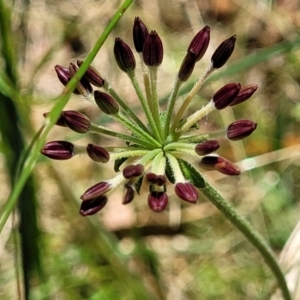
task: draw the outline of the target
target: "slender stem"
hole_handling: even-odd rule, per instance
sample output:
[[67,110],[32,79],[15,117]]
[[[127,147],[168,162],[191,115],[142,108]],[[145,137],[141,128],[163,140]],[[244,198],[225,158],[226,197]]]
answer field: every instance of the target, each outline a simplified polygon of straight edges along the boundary
[[207,78],[210,76],[215,69],[213,69],[211,63],[208,68],[201,78],[199,79],[187,96],[184,100],[183,103],[175,117],[171,130],[171,132],[175,131],[176,127],[180,121],[183,115],[191,101],[196,94],[202,86]]
[[162,130],[160,116],[159,104],[157,92],[157,75],[158,67],[154,66],[155,67],[150,66],[152,67],[149,67],[150,78],[151,90],[151,95],[152,97],[150,103],[151,101],[151,106],[150,106],[152,114],[153,114],[153,118],[158,129],[160,137],[162,137]]
[[151,94],[150,83],[149,76],[147,68],[144,63],[143,58],[143,57],[142,53],[139,53],[140,59],[140,63],[142,71],[143,76],[144,84],[146,95],[147,102],[149,107],[150,107],[151,103]]
[[116,114],[118,115],[112,115],[112,118],[117,119],[121,124],[125,126],[133,132],[131,133],[133,133],[140,137],[141,140],[144,140],[150,142],[148,143],[152,145],[151,149],[153,146],[157,147],[161,147],[161,144],[149,134],[142,129],[130,121],[132,120],[130,120],[120,113]]
[[211,100],[208,104],[188,117],[186,121],[183,126],[176,131],[175,136],[176,137],[175,140],[177,139],[194,125],[194,124],[207,115],[212,111],[215,110],[215,106],[213,101]]
[[111,32],[133,1],[134,0],[125,0],[116,12],[98,40],[90,53],[84,62],[65,88],[61,96],[58,97],[55,101],[55,105],[47,117],[45,123],[42,127],[41,133],[36,141],[33,145],[29,155],[26,160],[24,166],[13,190],[3,208],[0,217],[0,233],[1,233],[6,223],[29,176],[37,160],[40,155],[40,151],[50,130],[56,122],[62,110],[67,103],[72,92],[75,88],[80,79],[86,71],[89,66]]
[[110,159],[118,159],[124,157],[134,157],[143,156],[150,152],[148,151],[150,150],[143,150],[137,149],[139,150],[129,150],[125,151],[115,152],[110,153]]
[[147,102],[142,92],[134,72],[128,72],[127,74],[132,82],[132,83],[137,94],[143,109],[145,113],[146,117],[156,139],[160,142],[162,142],[158,129],[158,124],[155,123],[153,115]]
[[206,141],[211,138],[211,134],[200,134],[202,135],[197,135],[183,136],[178,139],[178,142],[183,143],[200,143]]
[[277,278],[279,288],[281,289],[283,296],[285,300],[291,300],[291,298],[285,279],[284,275],[281,270],[272,251],[259,233],[255,231],[247,220],[238,214],[232,206],[220,195],[218,191],[211,186],[207,181],[204,189],[201,189],[202,193],[207,197],[210,202],[215,205],[226,218],[237,228],[260,253],[276,278]]
[[145,131],[149,133],[149,131],[147,128],[138,117],[130,108],[119,96],[110,84],[106,81],[103,87],[117,102],[124,110],[125,113],[132,118],[133,121]]
[[180,88],[183,83],[183,82],[179,80],[178,76],[177,76],[175,81],[173,89],[169,99],[168,100],[168,106],[166,111],[167,113],[166,119],[164,125],[164,137],[166,138],[168,136],[170,127],[171,119],[175,102],[176,99]]
[[123,134],[109,129],[103,126],[92,123],[90,129],[90,131],[96,133],[114,137],[120,139],[121,139],[127,142],[131,142],[135,144],[137,144],[143,147],[150,148],[148,147],[153,147],[153,144],[147,142],[131,135]]
[[178,182],[184,182],[186,181],[183,175],[177,159],[171,154],[167,152],[166,154],[167,158],[172,170],[173,170],[173,174],[175,179],[176,184]]

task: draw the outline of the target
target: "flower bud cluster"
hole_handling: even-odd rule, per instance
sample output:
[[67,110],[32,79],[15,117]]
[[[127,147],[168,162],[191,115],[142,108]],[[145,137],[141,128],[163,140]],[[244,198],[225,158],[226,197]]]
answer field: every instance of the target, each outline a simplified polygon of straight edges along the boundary
[[[202,170],[213,170],[231,176],[239,175],[241,171],[238,166],[215,153],[219,149],[221,139],[226,138],[231,141],[240,140],[248,136],[257,128],[257,124],[250,120],[239,120],[232,123],[225,129],[200,135],[197,131],[198,121],[206,117],[211,111],[220,110],[240,104],[249,99],[258,88],[255,84],[243,86],[239,83],[228,83],[215,92],[207,103],[189,115],[185,116],[190,103],[211,73],[222,67],[232,55],[237,37],[234,35],[222,42],[213,53],[207,69],[182,101],[177,101],[180,88],[192,75],[196,63],[203,58],[209,45],[211,31],[209,26],[204,26],[192,39],[176,75],[174,87],[170,94],[167,107],[164,111],[157,96],[157,71],[163,62],[164,53],[162,40],[156,30],[149,30],[139,17],[135,17],[132,34],[134,47],[141,60],[141,69],[144,81],[144,93],[140,86],[136,74],[137,65],[135,56],[130,46],[119,37],[115,38],[113,51],[117,66],[129,77],[136,93],[147,122],[143,123],[140,118],[94,67],[90,65],[74,90],[74,94],[81,95],[93,101],[101,111],[114,121],[119,123],[126,131],[115,131],[105,126],[95,124],[83,113],[71,110],[62,111],[56,123],[57,126],[66,127],[79,134],[86,134],[90,133],[104,135],[122,141],[122,146],[108,147],[89,143],[86,147],[66,141],[57,140],[46,143],[40,153],[55,160],[66,160],[80,154],[85,154],[94,161],[100,163],[114,162],[114,169],[117,175],[110,179],[104,179],[87,189],[81,197],[80,215],[86,216],[95,214],[105,206],[111,193],[118,187],[123,186],[123,205],[131,203],[137,194],[141,194],[141,185],[146,185],[149,190],[147,201],[150,209],[155,212],[161,212],[167,209],[169,200],[168,192],[169,186],[173,186],[173,190],[179,199],[189,203],[196,203],[201,195],[201,189],[205,187],[206,182],[202,175]],[[67,85],[84,61],[77,59],[76,64],[71,62],[68,67],[57,65],[55,69],[58,78],[63,85]],[[191,163],[195,157],[199,158],[197,164]],[[181,105],[176,108],[175,102]]]

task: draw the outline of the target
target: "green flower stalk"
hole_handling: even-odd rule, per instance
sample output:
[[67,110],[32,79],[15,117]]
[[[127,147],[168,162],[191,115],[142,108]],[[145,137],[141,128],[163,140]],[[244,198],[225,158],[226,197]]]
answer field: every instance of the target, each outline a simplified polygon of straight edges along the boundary
[[[226,138],[232,142],[249,136],[258,127],[255,122],[248,120],[238,120],[230,124],[225,128],[216,132],[207,132],[201,135],[197,130],[199,121],[207,116],[212,111],[225,109],[229,106],[235,106],[249,99],[257,89],[256,83],[244,86],[239,83],[229,83],[222,87],[212,95],[205,105],[199,103],[199,109],[187,116],[187,110],[191,102],[209,76],[227,62],[233,52],[237,36],[234,35],[222,42],[214,52],[206,69],[194,86],[182,101],[177,101],[180,88],[190,77],[197,62],[204,57],[210,40],[210,27],[206,26],[197,33],[190,43],[175,78],[166,109],[160,103],[157,92],[158,86],[157,74],[163,61],[163,43],[155,30],[149,31],[140,18],[136,16],[133,27],[133,42],[139,57],[144,87],[143,91],[136,76],[137,69],[135,56],[129,45],[120,38],[116,38],[113,50],[117,65],[130,79],[146,118],[145,124],[126,103],[107,80],[102,78],[99,72],[90,65],[73,92],[90,100],[99,107],[101,111],[124,128],[122,132],[112,130],[107,127],[92,123],[87,115],[72,111],[63,111],[57,121],[56,125],[67,127],[80,134],[98,134],[107,136],[119,143],[109,147],[91,144],[83,146],[66,141],[52,141],[45,144],[40,153],[52,159],[60,160],[73,159],[78,154],[87,154],[94,162],[103,163],[113,161],[116,174],[113,178],[104,178],[87,189],[80,197],[82,201],[79,212],[83,216],[90,216],[104,208],[111,194],[118,188],[124,188],[122,204],[127,205],[133,201],[136,195],[141,193],[142,182],[148,186],[149,191],[147,200],[149,208],[158,214],[168,209],[170,188],[179,197],[177,198],[194,205],[203,194],[220,210],[231,223],[237,227],[260,252],[276,277],[285,299],[291,299],[282,273],[274,256],[262,239],[251,227],[204,179],[202,173],[211,170],[230,176],[238,176],[241,171],[238,166],[215,153],[220,147],[220,139]],[[62,84],[66,85],[76,73],[78,68],[73,62],[68,67],[56,66],[55,71]],[[82,64],[82,60],[77,60],[78,67]],[[194,158],[198,159],[198,163],[193,165]],[[176,102],[182,103],[178,108]],[[92,86],[98,87],[95,91]]]

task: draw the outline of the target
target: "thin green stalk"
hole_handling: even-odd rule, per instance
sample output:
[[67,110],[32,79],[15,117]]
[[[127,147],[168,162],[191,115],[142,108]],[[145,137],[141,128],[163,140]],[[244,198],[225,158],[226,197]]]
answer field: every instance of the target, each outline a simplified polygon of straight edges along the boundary
[[129,72],[127,73],[130,79],[137,94],[145,114],[151,128],[156,139],[161,143],[162,143],[162,140],[158,130],[158,124],[153,120],[155,120],[146,100],[142,92],[134,72]]
[[151,105],[152,109],[151,110],[153,114],[153,118],[155,123],[157,126],[159,133],[159,134],[162,139],[162,130],[160,116],[159,104],[157,92],[157,75],[158,67],[154,66],[155,67],[150,66],[152,67],[149,67],[151,90],[151,95],[152,97],[150,103],[151,101]]
[[140,59],[140,63],[143,76],[145,90],[147,102],[150,107],[151,104],[151,94],[150,83],[148,71],[146,65],[144,64],[143,57],[142,53],[139,53]]
[[173,111],[174,105],[175,105],[175,101],[177,98],[178,93],[180,88],[183,83],[183,82],[179,80],[178,76],[177,75],[172,92],[169,99],[168,100],[168,106],[166,111],[167,113],[166,119],[164,125],[164,136],[165,138],[168,136],[170,127],[171,119]]
[[153,149],[153,145],[155,145],[157,147],[161,147],[161,145],[159,142],[146,132],[137,126],[133,123],[130,120],[120,113],[116,114],[118,115],[112,115],[112,119],[113,118],[119,121],[119,123],[120,123],[132,131],[132,133],[140,137],[141,140],[149,141],[149,144],[151,144]]
[[124,110],[125,113],[132,118],[133,121],[145,131],[149,133],[149,131],[148,129],[142,122],[138,117],[137,114],[132,111],[129,107],[119,96],[109,83],[108,84],[106,80],[105,83],[103,87],[117,102]]
[[134,143],[146,148],[153,147],[153,144],[147,142],[131,135],[124,134],[117,132],[114,131],[100,125],[95,124],[91,124],[91,126],[90,131],[96,133],[114,137],[120,139],[125,140],[123,141]]
[[286,283],[284,275],[281,270],[274,255],[272,251],[259,233],[255,231],[247,220],[238,214],[234,208],[221,196],[219,192],[215,189],[206,181],[206,185],[204,189],[201,189],[202,193],[207,197],[210,202],[215,205],[226,218],[243,234],[248,240],[260,253],[276,278],[278,282],[278,285],[282,292],[282,294],[285,300],[292,300]]
[[191,101],[202,86],[206,80],[212,73],[215,69],[212,68],[212,66],[211,64],[203,75],[197,82],[184,100],[174,120],[171,130],[171,132],[174,132],[182,117],[182,116],[186,110]]
[[132,4],[133,0],[125,0],[116,12],[102,34],[97,41],[95,45],[90,53],[75,75],[66,86],[61,96],[54,100],[55,105],[47,117],[43,126],[39,137],[32,147],[30,154],[24,164],[24,166],[14,188],[13,189],[9,197],[2,210],[0,217],[0,233],[1,233],[12,211],[16,204],[18,198],[37,160],[40,155],[40,151],[44,144],[47,136],[59,117],[61,112],[67,103],[71,95],[77,84],[97,54],[107,38],[116,25],[130,5]]

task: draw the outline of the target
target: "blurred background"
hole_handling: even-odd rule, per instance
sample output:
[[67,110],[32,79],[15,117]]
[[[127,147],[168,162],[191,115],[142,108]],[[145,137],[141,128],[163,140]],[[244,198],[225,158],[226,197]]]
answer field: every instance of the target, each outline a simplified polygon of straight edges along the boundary
[[[276,290],[276,281],[259,254],[239,232],[202,196],[196,205],[180,204],[173,194],[168,209],[160,214],[153,213],[147,206],[147,191],[128,205],[122,205],[122,188],[112,195],[106,207],[99,214],[84,218],[79,215],[80,195],[91,185],[114,176],[113,164],[98,164],[83,156],[67,161],[53,161],[41,156],[21,196],[16,210],[7,223],[0,237],[0,299],[170,299],[269,299]],[[171,91],[175,77],[190,41],[203,26],[211,25],[211,41],[207,53],[197,65],[190,80],[182,87],[182,94],[186,93],[205,69],[214,50],[225,39],[234,34],[238,37],[235,51],[226,65],[212,76],[189,109],[193,111],[203,105],[217,89],[230,82],[259,85],[259,89],[250,100],[235,107],[211,114],[202,125],[201,130],[214,130],[223,128],[236,119],[249,119],[258,123],[258,128],[251,136],[240,142],[230,142],[223,139],[218,153],[239,164],[243,171],[238,178],[226,177],[214,172],[204,172],[205,176],[265,238],[270,246],[279,257],[295,299],[300,299],[298,292],[299,238],[298,234],[300,181],[299,159],[300,153],[300,86],[300,2],[295,0],[262,1],[240,0],[189,0],[155,1],[138,0],[132,4],[101,49],[92,65],[97,68],[132,107],[138,107],[136,96],[128,78],[118,68],[113,55],[114,38],[119,37],[133,47],[132,28],[134,17],[139,16],[150,30],[156,30],[164,43],[164,60],[159,70],[158,81],[159,96],[164,99]],[[67,66],[78,58],[84,59],[122,1],[95,0],[41,1],[18,0],[14,1],[1,1],[0,72],[0,169],[0,205],[3,206],[13,188],[18,167],[18,160],[44,122],[43,113],[51,110],[54,100],[63,90],[54,70],[56,64]],[[91,142],[107,145],[114,141],[94,135],[80,135],[61,127],[54,127],[46,140],[67,140],[82,145]],[[80,97],[73,95],[65,109],[74,109],[85,113],[95,122],[117,129],[97,108]]]

